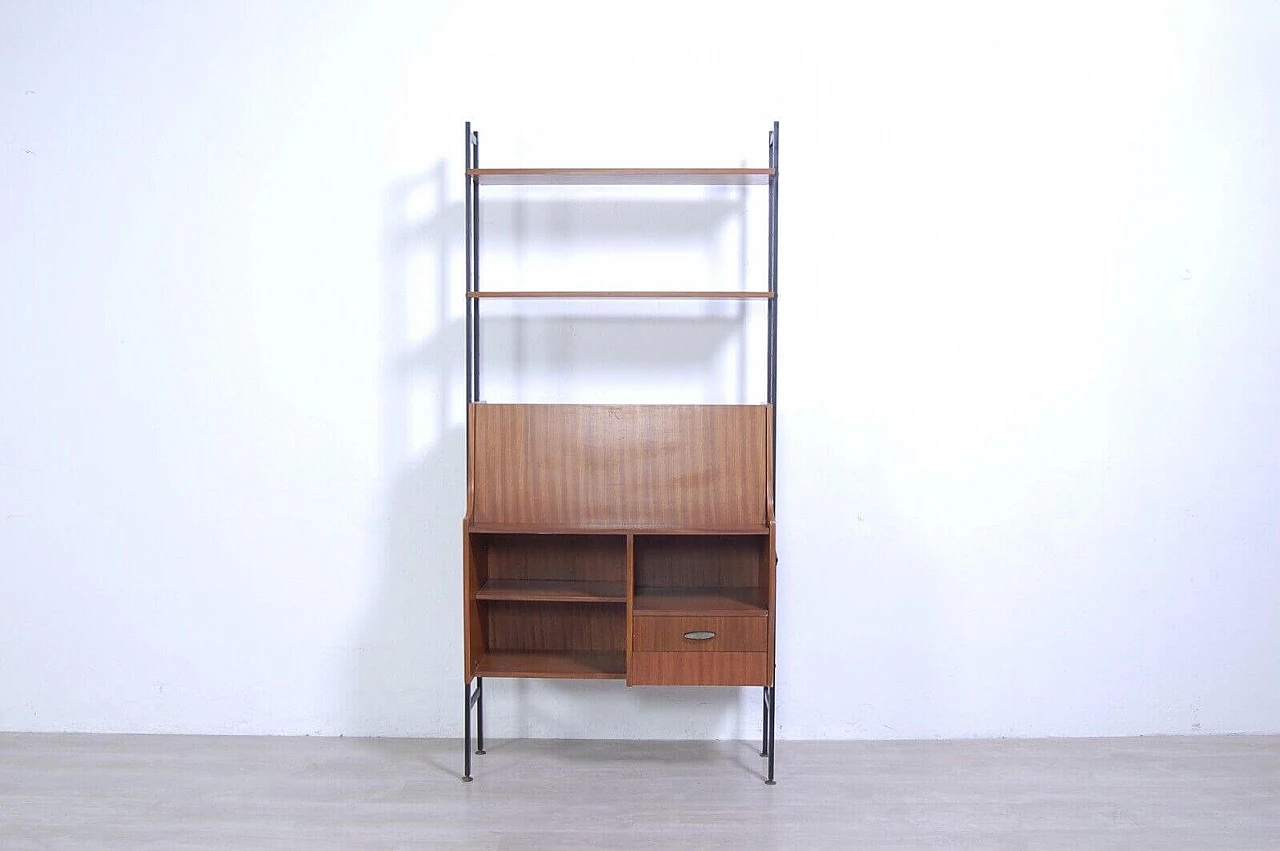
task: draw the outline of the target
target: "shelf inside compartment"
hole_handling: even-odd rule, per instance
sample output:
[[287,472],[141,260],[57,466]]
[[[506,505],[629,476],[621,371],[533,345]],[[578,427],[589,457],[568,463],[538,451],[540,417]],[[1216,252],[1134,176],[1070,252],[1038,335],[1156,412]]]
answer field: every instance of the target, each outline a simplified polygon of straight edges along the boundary
[[634,610],[637,615],[687,615],[694,614],[728,616],[767,617],[769,611],[760,588],[695,587],[682,588],[675,587],[648,587],[637,589],[634,600]]
[[490,579],[479,588],[475,597],[479,600],[539,601],[598,603],[626,603],[625,582],[558,580]]
[[490,650],[483,655],[475,671],[475,676],[490,677],[552,678],[575,679],[624,679],[626,674],[626,651],[536,650]]

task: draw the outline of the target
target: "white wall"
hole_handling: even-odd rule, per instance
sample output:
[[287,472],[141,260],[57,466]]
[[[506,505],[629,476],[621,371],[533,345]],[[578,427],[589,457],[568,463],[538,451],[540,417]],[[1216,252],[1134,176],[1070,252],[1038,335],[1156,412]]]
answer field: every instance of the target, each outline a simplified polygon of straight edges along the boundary
[[[10,2],[0,7],[0,580],[0,730],[441,735],[460,733],[461,299],[461,122],[477,122],[485,164],[760,164],[768,123],[782,120],[779,734],[783,737],[937,737],[1280,731],[1279,342],[1276,229],[1280,21],[1274,4],[1062,4],[860,5],[836,19],[833,5],[485,4]],[[755,735],[759,695],[726,690],[628,690],[614,683],[492,682],[491,727],[496,735],[687,737]],[[724,367],[729,337],[709,349],[683,337],[656,370],[689,353],[701,387]],[[736,212],[687,250],[722,271]],[[590,365],[590,377],[614,388],[646,388],[646,374]]]

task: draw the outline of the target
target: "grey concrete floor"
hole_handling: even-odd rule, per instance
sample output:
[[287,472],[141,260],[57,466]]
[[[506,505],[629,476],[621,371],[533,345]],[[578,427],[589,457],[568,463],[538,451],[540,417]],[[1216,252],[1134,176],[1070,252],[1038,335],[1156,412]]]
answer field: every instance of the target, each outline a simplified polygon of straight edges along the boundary
[[497,741],[476,762],[474,783],[460,782],[461,742],[454,740],[0,734],[0,848],[638,848],[1129,848],[1280,849],[1280,737],[1221,737],[891,742],[778,742],[778,786],[765,787],[756,742]]

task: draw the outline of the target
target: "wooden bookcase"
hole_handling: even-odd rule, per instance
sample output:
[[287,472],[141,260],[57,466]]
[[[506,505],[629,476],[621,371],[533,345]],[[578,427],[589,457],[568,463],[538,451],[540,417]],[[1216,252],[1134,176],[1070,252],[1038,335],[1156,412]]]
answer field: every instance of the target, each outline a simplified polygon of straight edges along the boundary
[[[477,134],[466,124],[467,343],[467,496],[463,525],[465,756],[464,780],[471,780],[473,712],[478,755],[483,749],[483,680],[488,677],[614,679],[632,686],[755,686],[763,688],[762,756],[768,759],[767,782],[774,783],[776,576],[774,500],[776,398],[777,202],[778,124],[769,133],[769,168],[659,169],[479,169]],[[760,291],[518,292],[479,289],[479,192],[485,183],[573,185],[760,184],[769,188],[768,288]],[[762,405],[589,405],[484,403],[480,395],[480,302],[487,298],[636,298],[765,299],[768,305],[767,395]]]

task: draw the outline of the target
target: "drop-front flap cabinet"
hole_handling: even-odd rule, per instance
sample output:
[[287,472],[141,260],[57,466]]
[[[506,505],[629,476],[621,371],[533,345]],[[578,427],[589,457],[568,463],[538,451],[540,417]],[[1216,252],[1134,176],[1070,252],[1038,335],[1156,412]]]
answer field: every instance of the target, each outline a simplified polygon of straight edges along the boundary
[[[762,757],[767,757],[767,782],[773,783],[775,602],[776,574],[774,506],[776,362],[776,269],[778,124],[769,135],[769,168],[726,169],[479,169],[477,133],[466,127],[467,335],[467,495],[463,525],[464,619],[465,780],[471,780],[472,719],[475,715],[476,754],[483,753],[483,680],[488,677],[614,679],[632,686],[755,686],[763,688]],[[479,288],[479,189],[485,182],[572,184],[762,184],[769,190],[768,288],[757,291],[534,292],[486,291]],[[766,403],[750,405],[624,405],[490,404],[479,401],[480,302],[485,298],[762,298],[769,304]]]

